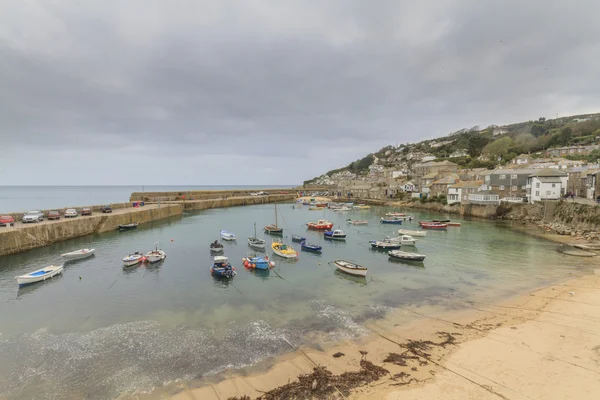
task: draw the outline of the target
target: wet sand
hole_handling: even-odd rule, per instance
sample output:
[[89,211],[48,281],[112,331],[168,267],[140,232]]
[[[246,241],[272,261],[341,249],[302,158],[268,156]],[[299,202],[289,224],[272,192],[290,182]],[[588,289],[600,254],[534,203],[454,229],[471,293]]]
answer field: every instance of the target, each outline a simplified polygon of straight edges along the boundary
[[[373,334],[361,340],[342,343],[324,351],[303,348],[295,350],[267,369],[244,376],[230,372],[201,383],[200,387],[173,386],[169,389],[174,400],[220,400],[247,395],[255,398],[269,391],[296,381],[299,375],[310,373],[317,364],[336,375],[360,370],[362,358],[389,371],[383,377],[349,391],[335,387],[326,396],[319,395],[313,398],[343,398],[367,400],[384,399],[390,400],[435,398],[454,399],[593,399],[600,393],[600,268],[593,274],[546,287],[499,304],[470,303],[468,310],[449,315],[424,307],[399,309],[387,318],[367,325]],[[321,381],[313,381],[317,386],[315,393],[319,393]],[[416,316],[420,318],[417,322],[405,323]],[[337,353],[344,353],[339,357],[332,357]]]

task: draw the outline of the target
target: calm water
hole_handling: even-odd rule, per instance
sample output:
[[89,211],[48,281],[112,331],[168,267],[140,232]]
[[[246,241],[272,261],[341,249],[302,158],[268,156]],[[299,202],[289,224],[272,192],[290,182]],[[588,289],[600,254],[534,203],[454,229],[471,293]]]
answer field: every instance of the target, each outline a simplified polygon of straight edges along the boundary
[[[254,220],[260,228],[274,220],[273,205],[210,210],[142,226],[136,231],[88,236],[0,259],[0,398],[21,399],[111,398],[120,394],[159,388],[175,380],[197,380],[223,370],[251,365],[268,357],[291,351],[286,340],[296,344],[321,345],[369,333],[364,326],[366,320],[384,317],[392,308],[430,304],[456,309],[471,301],[491,301],[582,271],[580,261],[557,253],[554,245],[485,221],[465,221],[462,227],[442,232],[432,231],[419,241],[417,250],[427,255],[424,268],[390,261],[385,253],[369,249],[368,240],[388,235],[399,226],[377,223],[385,208],[339,213],[294,209],[288,204],[279,206],[281,223],[291,233],[307,235],[310,241],[324,245],[323,255],[301,253],[298,262],[272,258],[278,263],[274,271],[259,274],[244,270],[239,261],[248,250],[245,238],[252,234]],[[84,247],[97,248],[95,257],[66,265],[63,276],[19,290],[14,277],[50,263],[60,253]],[[225,253],[238,267],[238,276],[231,282],[216,281],[210,276],[208,244],[218,237],[219,229],[230,229],[238,234],[238,243],[225,243]],[[169,256],[162,265],[123,269],[120,259],[131,251],[149,251],[157,240]],[[329,242],[304,228],[305,222],[327,217],[348,232],[347,242]],[[335,271],[327,262],[340,258],[353,260],[369,267],[369,278],[363,282]],[[350,227],[343,224],[347,217],[370,219],[370,226]],[[421,220],[431,216],[416,214]]]
[[229,190],[242,189],[246,190],[257,189],[295,187],[290,185],[254,186],[250,185],[230,186],[140,186],[0,186],[0,213],[23,212],[34,210],[80,206],[127,202],[132,192],[150,191],[205,190]]

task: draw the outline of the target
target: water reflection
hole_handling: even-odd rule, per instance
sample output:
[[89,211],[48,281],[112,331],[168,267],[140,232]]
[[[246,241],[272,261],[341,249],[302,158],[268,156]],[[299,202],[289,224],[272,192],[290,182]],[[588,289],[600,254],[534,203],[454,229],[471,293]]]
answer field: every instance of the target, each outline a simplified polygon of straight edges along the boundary
[[39,289],[46,286],[61,280],[63,278],[63,274],[61,273],[49,279],[42,281],[18,287],[17,297],[21,297],[30,294]]
[[400,264],[418,269],[425,269],[424,261],[415,261],[403,260],[390,257],[388,261],[391,263],[398,264]]
[[366,285],[367,281],[366,277],[362,277],[358,276],[350,275],[336,269],[333,274],[338,278],[357,284],[362,285]]

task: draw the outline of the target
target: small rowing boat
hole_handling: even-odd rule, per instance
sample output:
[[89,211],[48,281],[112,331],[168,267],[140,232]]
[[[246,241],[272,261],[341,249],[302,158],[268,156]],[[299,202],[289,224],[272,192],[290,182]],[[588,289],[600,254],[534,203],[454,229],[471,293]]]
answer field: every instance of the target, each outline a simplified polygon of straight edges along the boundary
[[81,259],[89,257],[93,255],[95,250],[96,249],[89,249],[85,248],[87,249],[82,249],[62,254],[61,253],[61,257],[66,261],[69,261]]
[[333,262],[337,269],[341,271],[351,275],[365,277],[367,274],[368,269],[365,267],[357,264],[342,260],[337,260]]
[[403,217],[407,215],[405,213],[395,212],[389,212],[385,214],[385,216],[390,217]]
[[325,231],[324,233],[324,237],[325,239],[338,240],[345,240],[346,236],[346,235],[342,230],[338,229],[331,231]]
[[136,253],[130,254],[122,259],[123,262],[125,267],[130,267],[138,264],[138,263],[146,261],[145,256],[138,252],[134,252]]
[[418,241],[411,236],[409,235],[400,235],[402,236],[394,237],[386,237],[386,241],[392,242],[395,243],[399,243],[403,246],[414,246],[416,243]]
[[448,222],[447,225],[451,227],[460,227],[461,225],[461,223],[457,222]]
[[46,267],[32,272],[24,275],[18,276],[16,278],[19,286],[30,284],[49,279],[63,272],[63,265],[51,265]]
[[381,216],[380,223],[385,224],[402,224],[403,220],[403,218],[401,217],[390,217],[388,218],[382,217]]
[[348,224],[355,225],[368,225],[368,220],[356,220],[348,219],[347,222]]
[[119,231],[126,231],[135,229],[138,227],[138,223],[136,222],[134,223],[126,224],[122,224],[118,226]]
[[210,251],[213,253],[220,253],[224,251],[224,248],[222,244],[217,241],[219,240],[216,240],[210,244]]
[[314,244],[303,242],[301,242],[301,249],[307,251],[318,253],[320,253],[322,250],[322,246],[321,246]]
[[292,235],[292,241],[295,242],[302,242],[306,240],[307,239],[298,235]]
[[225,230],[221,230],[220,233],[220,235],[223,240],[230,241],[235,241],[236,239],[236,235],[232,232]]
[[388,241],[380,241],[372,240],[368,242],[372,245],[370,246],[375,249],[388,250],[400,249],[401,245],[400,243],[396,243]]
[[166,253],[160,249],[158,249],[158,243],[155,243],[155,249],[145,254],[146,260],[150,263],[156,263],[165,259],[166,257]]
[[406,261],[410,261],[421,262],[425,259],[425,255],[418,254],[416,253],[411,253],[397,250],[393,250],[388,252],[388,255],[392,258]]
[[424,229],[429,229],[444,230],[446,229],[448,225],[446,224],[430,222],[419,222],[420,226]]
[[418,231],[412,230],[403,229],[399,229],[398,232],[398,234],[403,235],[409,235],[415,237],[425,237],[427,233],[427,232],[422,230]]

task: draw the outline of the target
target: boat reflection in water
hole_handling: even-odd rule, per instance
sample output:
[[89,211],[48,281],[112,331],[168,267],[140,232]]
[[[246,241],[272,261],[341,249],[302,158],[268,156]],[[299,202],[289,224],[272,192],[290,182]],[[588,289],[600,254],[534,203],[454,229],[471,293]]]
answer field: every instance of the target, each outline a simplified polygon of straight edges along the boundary
[[413,261],[403,260],[391,257],[389,257],[388,260],[390,263],[399,264],[412,267],[418,269],[425,269],[424,261]]
[[266,280],[269,278],[270,274],[270,269],[264,269],[266,270],[258,269],[247,269],[248,272],[264,280]]
[[366,285],[367,283],[367,279],[366,277],[350,275],[340,271],[340,270],[337,269],[334,271],[334,275],[339,278],[342,279],[349,281],[356,284],[362,285]]
[[18,286],[17,297],[21,297],[32,293],[36,290],[58,281],[60,281],[63,277],[62,273],[55,276],[51,279],[48,279],[44,281],[37,282],[36,284],[32,284],[20,286]]

